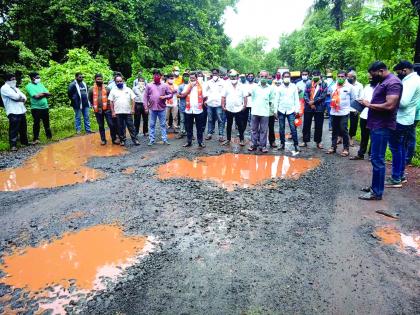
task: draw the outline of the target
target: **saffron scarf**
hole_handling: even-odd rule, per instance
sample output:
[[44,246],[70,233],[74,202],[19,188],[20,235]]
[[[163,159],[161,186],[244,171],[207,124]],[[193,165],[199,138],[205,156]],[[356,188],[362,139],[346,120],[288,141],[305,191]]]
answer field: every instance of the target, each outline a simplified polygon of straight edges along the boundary
[[312,82],[310,94],[310,101],[313,101],[317,92],[318,92],[319,88],[319,82],[318,84],[314,82]]
[[340,91],[342,87],[342,86],[337,85],[337,87],[333,93],[331,97],[331,101],[330,105],[333,110],[338,111],[340,110]]
[[[94,83],[93,90],[93,106],[94,112],[98,112],[99,110],[98,101],[99,87],[95,84]],[[102,109],[103,111],[107,110],[108,106],[108,101],[106,88],[103,84],[101,89],[102,91]]]
[[[173,97],[170,98],[166,100],[166,105],[171,106],[173,105]],[[170,90],[174,95],[175,90],[176,90],[173,84],[172,85],[168,85],[170,89]]]
[[[198,82],[196,85],[198,93],[198,108],[200,111],[203,107],[203,97],[202,88],[200,84]],[[190,97],[190,93],[189,93],[186,98],[186,109],[187,111],[191,109]],[[192,88],[193,88],[190,83],[189,88],[190,92],[191,92]]]

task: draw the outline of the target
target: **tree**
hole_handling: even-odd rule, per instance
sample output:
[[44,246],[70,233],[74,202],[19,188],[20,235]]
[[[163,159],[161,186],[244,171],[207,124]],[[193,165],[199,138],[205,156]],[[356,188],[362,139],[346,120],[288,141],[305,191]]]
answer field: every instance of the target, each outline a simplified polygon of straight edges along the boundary
[[411,0],[412,5],[415,7],[418,17],[419,17],[417,25],[417,34],[416,38],[415,47],[414,62],[416,63],[420,63],[420,1],[418,0]]

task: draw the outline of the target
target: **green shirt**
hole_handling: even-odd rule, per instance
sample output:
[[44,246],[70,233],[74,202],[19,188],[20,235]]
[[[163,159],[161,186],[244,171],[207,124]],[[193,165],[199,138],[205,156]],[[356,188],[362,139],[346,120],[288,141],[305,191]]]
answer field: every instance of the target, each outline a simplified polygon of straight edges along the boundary
[[40,99],[35,99],[34,96],[40,93],[48,93],[48,91],[42,83],[35,84],[31,82],[26,86],[26,90],[28,93],[30,97],[31,103],[31,108],[34,109],[47,109],[48,107],[48,101],[46,97],[44,97]]
[[252,103],[251,114],[259,116],[268,117],[274,115],[274,101],[275,95],[273,87],[268,85],[268,84],[264,87],[259,84],[253,89],[251,95],[252,99]]

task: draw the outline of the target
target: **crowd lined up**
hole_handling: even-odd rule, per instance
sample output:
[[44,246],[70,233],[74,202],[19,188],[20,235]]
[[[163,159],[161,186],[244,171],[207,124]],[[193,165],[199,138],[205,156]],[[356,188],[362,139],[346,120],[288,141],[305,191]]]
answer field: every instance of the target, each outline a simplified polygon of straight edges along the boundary
[[[95,75],[93,87],[87,87],[82,73],[76,73],[75,80],[68,86],[68,95],[75,113],[75,127],[78,134],[82,131],[82,115],[85,132],[91,133],[89,115],[92,108],[97,121],[102,145],[107,145],[105,121],[113,144],[126,145],[126,129],[134,145],[141,145],[138,139],[142,119],[142,135],[148,138],[148,145],[153,146],[156,141],[156,124],[159,119],[162,142],[169,145],[168,130],[177,133],[177,138],[187,138],[182,147],[191,147],[195,138],[199,147],[205,147],[204,139],[208,141],[216,136],[223,146],[231,145],[233,130],[239,134],[239,146],[245,146],[245,133],[249,124],[251,133],[251,143],[247,150],[267,153],[269,147],[284,151],[286,142],[285,128],[287,120],[295,153],[311,142],[312,123],[315,122],[313,139],[318,149],[322,149],[324,120],[327,116],[331,138],[331,146],[325,153],[335,154],[340,143],[344,146],[339,155],[348,157],[359,127],[361,136],[360,147],[357,154],[350,160],[363,160],[367,151],[373,167],[372,185],[363,189],[366,193],[359,198],[367,200],[381,200],[385,184],[389,187],[401,187],[406,180],[405,167],[410,164],[415,152],[416,126],[420,118],[420,78],[410,61],[402,61],[394,67],[395,76],[382,61],[373,63],[368,70],[369,82],[365,87],[359,82],[355,70],[339,71],[335,79],[330,71],[324,77],[319,70],[292,72],[281,68],[273,75],[264,70],[257,74],[251,73],[241,74],[232,69],[224,75],[216,68],[204,73],[200,71],[181,73],[177,66],[170,74],[163,74],[158,70],[153,70],[153,81],[148,84],[140,71],[132,88],[128,87],[121,73],[115,72],[112,81],[105,84],[102,74]],[[25,103],[27,98],[16,85],[16,76],[10,73],[1,89],[1,95],[9,122],[9,139],[11,150],[17,150],[17,138],[24,145],[28,144]],[[42,121],[47,138],[52,137],[49,121],[48,102],[49,93],[37,72],[29,73],[31,81],[26,87],[34,123],[33,128],[33,144],[39,143],[40,122]],[[385,154],[388,144],[393,154],[392,176],[385,180]],[[276,144],[275,129],[276,121],[279,127],[280,143]],[[299,144],[298,130],[302,123],[302,140]]]

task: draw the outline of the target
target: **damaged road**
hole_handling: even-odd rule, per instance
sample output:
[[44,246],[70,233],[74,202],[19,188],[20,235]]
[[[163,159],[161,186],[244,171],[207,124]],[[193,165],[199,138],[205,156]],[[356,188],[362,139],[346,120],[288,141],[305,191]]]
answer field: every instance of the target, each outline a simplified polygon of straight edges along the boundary
[[[402,189],[386,190],[383,202],[358,201],[359,189],[370,182],[370,165],[368,161],[356,162],[338,156],[328,156],[311,146],[294,158],[320,162],[294,176],[280,176],[250,185],[233,185],[229,190],[211,176],[205,180],[170,177],[161,180],[158,175],[158,168],[174,160],[221,156],[234,150],[247,155],[246,149],[221,147],[217,141],[208,141],[205,149],[183,149],[181,140],[173,140],[171,146],[158,145],[147,147],[145,138],[140,147],[129,146],[126,154],[91,155],[86,166],[105,175],[91,180],[64,186],[0,192],[0,251],[1,257],[0,312],[44,313],[119,314],[265,314],[281,313],[392,314],[398,313],[413,314],[420,312],[420,249],[420,216],[419,169],[409,169],[409,184]],[[27,251],[71,235],[79,235],[99,226],[119,227],[127,237],[144,237],[151,241],[147,251],[140,249],[135,261],[114,263],[121,272],[94,288],[72,295],[81,279],[69,279],[68,294],[54,294],[54,282],[41,292],[8,284],[6,260],[18,251]],[[33,147],[14,154],[4,153],[0,160],[1,168],[18,167],[36,153]],[[274,158],[277,168],[293,168],[292,152],[273,151],[268,154],[288,157]],[[395,243],[381,238],[380,228],[394,229]],[[108,243],[105,238],[103,243],[85,241],[87,247],[106,249]],[[249,163],[238,171],[242,177],[252,176]],[[398,220],[375,212],[399,213]],[[224,160],[219,166],[231,170],[233,166]],[[272,163],[264,165],[265,170],[273,168]],[[40,265],[38,273],[47,273]]]

